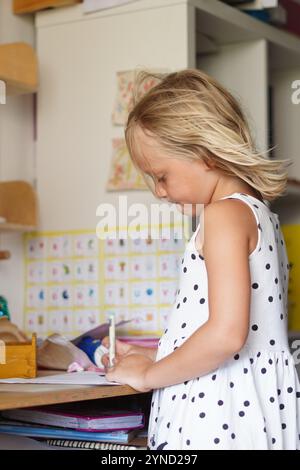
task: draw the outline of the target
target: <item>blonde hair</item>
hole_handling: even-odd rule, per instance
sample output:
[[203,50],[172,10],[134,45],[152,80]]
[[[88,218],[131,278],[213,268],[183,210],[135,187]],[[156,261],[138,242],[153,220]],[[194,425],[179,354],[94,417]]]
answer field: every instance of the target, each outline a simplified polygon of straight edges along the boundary
[[[136,126],[140,126],[144,132],[152,134],[168,153],[177,158],[188,158],[195,159],[200,158],[209,166],[213,166],[227,175],[236,176],[247,183],[265,199],[271,201],[282,195],[286,189],[287,179],[287,167],[292,163],[288,160],[273,160],[264,157],[271,149],[264,152],[258,152],[250,133],[249,126],[238,102],[232,95],[213,78],[202,71],[194,69],[187,69],[167,74],[156,74],[146,71],[140,71],[137,75],[134,91],[133,102],[133,108],[129,114],[125,131],[125,138],[130,155],[135,166],[139,167],[135,152],[136,147],[135,136]],[[145,81],[154,78],[159,82],[143,95],[140,91]]]

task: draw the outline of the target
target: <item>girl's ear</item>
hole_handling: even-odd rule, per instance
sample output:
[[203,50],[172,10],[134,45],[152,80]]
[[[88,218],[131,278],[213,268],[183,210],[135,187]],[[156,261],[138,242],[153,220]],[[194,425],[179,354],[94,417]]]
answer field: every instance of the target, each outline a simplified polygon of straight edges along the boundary
[[215,169],[215,164],[212,159],[204,159],[206,160],[202,160],[202,164],[204,168],[204,170],[210,171],[211,170]]

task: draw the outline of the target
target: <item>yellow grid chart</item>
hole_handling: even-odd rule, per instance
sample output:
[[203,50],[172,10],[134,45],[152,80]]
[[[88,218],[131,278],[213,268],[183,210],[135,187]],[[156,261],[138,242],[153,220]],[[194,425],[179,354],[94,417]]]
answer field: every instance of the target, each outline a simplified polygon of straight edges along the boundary
[[134,237],[120,238],[98,238],[94,230],[78,230],[61,232],[35,232],[24,235],[25,270],[25,318],[24,330],[28,333],[35,331],[41,339],[55,332],[62,334],[68,338],[72,338],[106,321],[109,313],[114,312],[116,316],[116,322],[123,320],[131,320],[118,334],[148,335],[159,336],[165,327],[166,319],[174,302],[178,284],[179,269],[186,239],[181,224],[169,226],[165,237],[163,225],[158,227],[163,235],[141,238]]

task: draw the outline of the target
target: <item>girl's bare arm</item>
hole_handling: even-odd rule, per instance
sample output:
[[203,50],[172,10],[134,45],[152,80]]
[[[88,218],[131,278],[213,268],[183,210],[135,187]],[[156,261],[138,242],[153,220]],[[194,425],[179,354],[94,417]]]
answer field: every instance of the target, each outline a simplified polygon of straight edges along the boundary
[[[208,287],[209,317],[208,321],[191,335],[184,344],[166,357],[150,365],[145,371],[144,384],[147,389],[152,389],[164,387],[179,383],[195,378],[213,371],[242,348],[248,336],[251,286],[249,263],[249,243],[247,223],[241,224],[241,220],[245,220],[245,207],[235,204],[233,209],[232,202],[222,200],[222,208],[220,203],[214,204],[206,209],[204,251],[204,255],[208,278]],[[218,229],[221,223],[222,231]]]

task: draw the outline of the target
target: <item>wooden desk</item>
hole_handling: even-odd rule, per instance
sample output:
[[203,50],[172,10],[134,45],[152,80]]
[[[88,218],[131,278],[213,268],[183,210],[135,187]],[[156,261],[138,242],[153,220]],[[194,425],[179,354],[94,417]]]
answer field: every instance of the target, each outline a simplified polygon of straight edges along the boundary
[[128,395],[138,394],[140,393],[126,385],[119,385],[111,386],[107,385],[103,386],[75,385],[60,385],[38,384],[0,384],[0,410],[28,407],[79,401],[99,399]]

